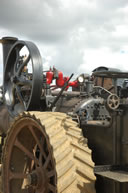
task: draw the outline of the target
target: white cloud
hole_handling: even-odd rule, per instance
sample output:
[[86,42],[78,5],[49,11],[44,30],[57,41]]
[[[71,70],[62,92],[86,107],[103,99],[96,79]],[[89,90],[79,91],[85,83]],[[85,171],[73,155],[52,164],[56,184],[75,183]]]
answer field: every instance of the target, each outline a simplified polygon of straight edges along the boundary
[[72,73],[80,73],[84,71],[91,72],[96,67],[100,65],[115,67],[127,70],[128,52],[128,4],[128,0],[85,0],[55,0],[31,1],[1,0],[0,13],[0,24],[1,22],[0,36],[16,36],[20,39],[30,40],[34,41],[39,48],[43,60],[44,70],[54,65],[68,75]]
[[95,68],[99,66],[101,66],[112,67],[121,69],[123,71],[128,71],[128,67],[127,69],[128,63],[128,48],[127,50],[125,46],[125,48],[124,50],[120,50],[116,52],[112,52],[107,48],[102,48],[97,50],[95,49],[85,50],[84,55],[84,63],[81,64],[78,70],[79,73],[84,71],[85,72],[89,73]]
[[124,37],[122,38],[127,38],[128,34],[128,26],[124,25],[120,25],[116,26],[116,28],[114,32],[112,32],[112,35],[116,37],[117,38]]

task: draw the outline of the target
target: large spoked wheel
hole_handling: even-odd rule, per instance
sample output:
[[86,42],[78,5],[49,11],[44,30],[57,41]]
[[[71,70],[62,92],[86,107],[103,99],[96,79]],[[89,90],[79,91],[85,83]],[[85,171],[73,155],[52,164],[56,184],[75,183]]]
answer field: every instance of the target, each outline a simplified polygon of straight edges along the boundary
[[77,123],[73,122],[69,117],[62,113],[54,113],[50,112],[46,113],[36,112],[29,113],[25,113],[19,116],[14,122],[12,126],[11,126],[5,139],[2,155],[2,179],[3,193],[71,193],[95,193],[95,177],[93,171],[94,164],[91,159],[91,151],[88,149],[87,144],[83,143],[84,139],[80,133],[80,129],[77,127]]
[[6,61],[4,76],[4,92],[5,102],[8,107],[10,111],[13,115],[17,115],[19,112],[38,109],[39,105],[40,97],[42,89],[43,77],[42,70],[43,72],[42,66],[42,62],[40,54],[38,49],[35,44],[31,42],[23,41],[17,41],[11,49],[9,53],[8,57]]
[[56,192],[56,180],[55,163],[53,155],[52,148],[49,143],[49,140],[44,128],[30,116],[26,116],[26,120],[23,118],[16,122],[13,127],[9,134],[8,138],[8,142],[6,144],[6,152],[8,148],[7,157],[3,157],[4,161],[3,173],[4,181],[3,180],[4,186],[4,192],[9,193],[39,193]]

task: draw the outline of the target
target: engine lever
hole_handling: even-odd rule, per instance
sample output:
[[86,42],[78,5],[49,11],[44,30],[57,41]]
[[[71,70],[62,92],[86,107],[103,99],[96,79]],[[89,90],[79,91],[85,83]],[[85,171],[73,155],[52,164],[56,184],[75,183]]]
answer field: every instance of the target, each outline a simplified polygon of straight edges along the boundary
[[62,88],[53,102],[50,107],[51,110],[55,105],[59,99],[65,89],[68,85],[69,81],[70,81],[74,74],[72,73],[68,80],[67,80]]

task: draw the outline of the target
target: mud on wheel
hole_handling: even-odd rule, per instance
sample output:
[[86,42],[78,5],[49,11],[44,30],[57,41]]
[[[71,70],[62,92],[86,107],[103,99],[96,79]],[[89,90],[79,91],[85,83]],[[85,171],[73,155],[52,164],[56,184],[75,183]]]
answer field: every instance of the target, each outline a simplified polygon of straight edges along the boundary
[[86,143],[84,139],[81,135],[81,130],[77,127],[77,123],[73,122],[70,117],[63,113],[43,112],[32,112],[30,113],[24,113],[14,120],[14,122],[8,131],[8,132],[3,149],[2,162],[2,179],[3,193],[84,193],[95,193],[95,177],[93,173],[93,169],[94,165],[91,159],[91,152],[88,148]]

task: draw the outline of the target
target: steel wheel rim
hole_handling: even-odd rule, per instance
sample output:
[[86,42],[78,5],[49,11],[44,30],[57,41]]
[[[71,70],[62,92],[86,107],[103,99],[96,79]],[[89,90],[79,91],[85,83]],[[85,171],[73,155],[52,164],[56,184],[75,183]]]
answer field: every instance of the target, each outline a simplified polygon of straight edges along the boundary
[[[6,161],[4,171],[6,180],[6,184],[3,186],[6,186],[6,192],[9,193],[16,193],[17,191],[20,193],[29,193],[27,192],[36,193],[55,193],[56,191],[56,178],[55,165],[53,156],[52,149],[49,144],[47,136],[43,128],[33,121],[31,125],[29,119],[28,121],[29,124],[26,128],[26,124],[20,122],[20,127],[17,123],[17,128],[18,128],[14,135],[10,136],[10,141],[11,139],[12,144],[9,144],[8,159],[6,157]],[[30,142],[26,141],[23,145],[24,138],[22,142],[22,137],[25,133],[29,134],[34,137],[33,138]],[[43,138],[44,136],[44,141],[38,141],[38,144],[36,141],[39,134],[41,134]],[[37,179],[34,182],[33,174],[35,174]],[[19,167],[18,165],[19,157],[20,157],[21,163]],[[26,147],[29,143],[28,152]],[[43,149],[44,145],[45,147],[45,152]],[[40,153],[36,150],[40,150],[41,149]],[[33,154],[31,150],[31,148],[33,150]],[[43,147],[41,143],[42,143],[43,142]],[[35,139],[35,144],[34,142]],[[26,155],[23,154],[25,153]],[[33,155],[33,160],[32,158]],[[16,188],[17,190],[14,189]]]

